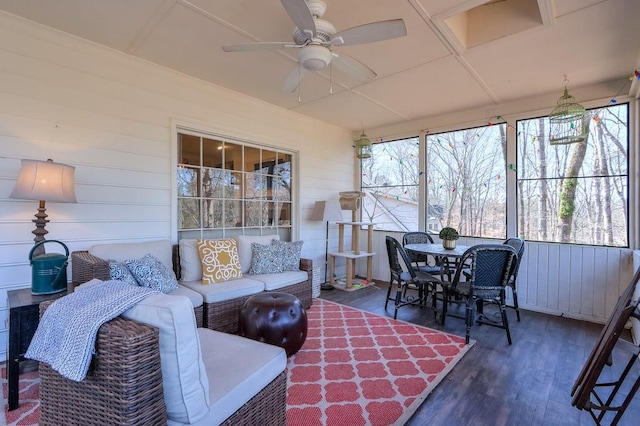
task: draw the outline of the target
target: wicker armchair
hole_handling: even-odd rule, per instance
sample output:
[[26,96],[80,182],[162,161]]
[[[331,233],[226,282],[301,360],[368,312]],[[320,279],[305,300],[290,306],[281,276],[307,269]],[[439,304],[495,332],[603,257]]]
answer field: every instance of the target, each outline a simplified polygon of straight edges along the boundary
[[[65,378],[43,362],[39,367],[40,374],[41,426],[67,425],[71,426],[166,425],[168,420],[164,398],[158,328],[120,317],[101,325],[96,340],[96,352],[86,379],[76,382]],[[286,398],[287,378],[285,370],[220,424],[229,426],[233,425],[278,426],[286,424]],[[43,302],[40,307],[41,316],[52,302]],[[169,421],[172,425],[181,423]]]
[[[110,280],[110,274],[109,265],[107,260],[95,256],[86,251],[75,251],[71,253],[72,279],[72,284],[74,287],[89,281],[95,278],[102,280]],[[198,327],[202,327],[204,323],[203,320],[203,314],[204,310],[203,305],[198,307],[194,307],[194,311]]]
[[[72,425],[164,425],[167,421],[164,401],[158,337],[158,330],[150,326],[118,317],[104,324],[99,330],[96,342],[96,353],[89,373],[84,381],[76,382],[65,378],[44,363],[39,365],[41,412],[40,424],[45,426]],[[41,315],[52,302],[43,302],[40,307]]]

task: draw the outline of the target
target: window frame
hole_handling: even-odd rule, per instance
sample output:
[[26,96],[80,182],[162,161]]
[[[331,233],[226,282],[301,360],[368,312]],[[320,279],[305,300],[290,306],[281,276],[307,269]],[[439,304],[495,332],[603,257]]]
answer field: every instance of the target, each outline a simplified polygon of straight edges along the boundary
[[[417,230],[424,230],[425,225],[423,220],[424,216],[419,206],[424,199],[423,190],[420,185],[421,177],[420,173],[422,161],[421,162],[423,149],[421,141],[421,135],[417,134],[375,143],[373,147],[373,158],[375,158],[375,150],[380,146],[387,144],[405,142],[410,144],[415,143],[418,147],[416,158],[417,158],[416,176],[417,180],[415,183],[400,185],[380,185],[364,186],[363,172],[364,170],[363,164],[367,161],[372,160],[362,160],[357,161],[360,172],[359,177],[360,191],[368,193],[373,192],[379,188],[401,188],[415,187],[419,198],[416,200],[418,213],[417,220]],[[364,204],[368,202],[369,195],[363,199],[362,220],[367,221],[371,218],[365,217],[366,211]],[[377,227],[377,224],[374,229],[380,231],[392,232],[397,231]],[[402,222],[404,228],[404,232],[412,231]],[[372,221],[375,223],[375,219]]]
[[[538,106],[528,110],[514,111],[486,119],[478,116],[461,124],[447,124],[431,129],[424,129],[420,131],[419,142],[419,170],[426,170],[425,157],[426,135],[460,130],[464,128],[479,127],[487,124],[496,125],[496,121],[507,124],[506,139],[506,164],[508,168],[506,172],[506,227],[507,237],[513,237],[518,235],[517,177],[515,168],[517,164],[517,137],[515,124],[516,120],[525,120],[548,115],[552,109],[554,105],[542,106]],[[631,208],[640,198],[640,180],[634,178],[640,171],[640,159],[636,152],[640,147],[636,147],[640,142],[640,101],[625,95],[615,97],[617,104],[628,104],[628,130],[627,207],[628,213],[627,226],[627,241],[629,249],[640,247],[640,211]],[[612,105],[612,98],[595,98],[580,103],[587,109],[602,108]],[[404,133],[378,139],[379,143],[414,137],[412,133]],[[425,206],[426,179],[419,179],[420,205]],[[426,227],[425,208],[419,208],[418,230],[425,231]],[[558,243],[549,241],[542,244],[560,244],[593,247],[603,247],[608,248],[608,246],[573,243]],[[360,168],[358,175],[362,189],[362,169]],[[483,240],[494,240],[491,238],[477,238]],[[617,245],[611,248],[622,248]]]
[[[172,122],[171,159],[172,172],[171,177],[171,217],[171,232],[175,242],[182,238],[225,238],[240,235],[270,235],[279,234],[282,240],[289,240],[293,241],[299,238],[299,152],[297,151],[235,136],[212,130],[177,122]],[[205,228],[204,223],[200,223],[200,228],[184,229],[179,228],[179,212],[178,169],[181,164],[179,160],[179,137],[180,133],[204,139],[209,139],[246,147],[273,152],[278,159],[281,155],[288,155],[291,163],[289,169],[290,193],[291,199],[288,203],[290,212],[289,224],[262,224],[255,226],[246,225],[230,227],[223,223],[221,227],[211,228]],[[233,171],[245,175],[250,172],[259,174],[260,170],[244,170],[244,153],[243,156],[243,171]],[[210,199],[200,192],[197,198],[201,206],[204,199]],[[261,197],[261,202],[272,202],[269,196]],[[200,170],[211,167],[205,166],[202,162],[197,166]],[[239,201],[247,201],[244,191]],[[198,188],[202,188],[201,175]],[[232,197],[228,200],[238,201],[238,199]],[[262,150],[259,157],[262,164]],[[202,211],[199,215],[202,219]]]
[[[634,173],[634,162],[637,161],[631,142],[634,129],[634,106],[630,99],[626,99],[613,103],[608,98],[608,102],[594,101],[584,104],[587,112],[594,110],[626,105],[626,123],[627,127],[626,144],[627,155],[626,164],[626,175],[610,174],[606,176],[598,175],[579,175],[577,179],[611,178],[626,177],[626,203],[624,207],[627,213],[626,230],[626,245],[588,244],[590,243],[552,241],[528,238],[527,240],[538,243],[593,247],[618,248],[630,248],[635,245],[632,239],[634,224],[637,220],[638,214],[631,211],[632,199],[632,194],[636,193],[636,186],[632,177]],[[564,179],[560,176],[553,176],[545,179],[537,178],[520,179],[516,172],[513,188],[514,196],[513,200],[515,212],[514,223],[516,235],[520,235],[523,231],[519,229],[519,223],[520,213],[518,203],[519,197],[518,190],[518,182],[523,181],[558,180]],[[516,118],[513,145],[513,151],[515,158],[515,164],[519,165],[518,128],[518,121],[528,121],[548,117],[548,112],[543,114],[537,114],[523,115]]]
[[[451,133],[470,131],[477,129],[481,129],[504,125],[504,171],[500,174],[505,177],[502,181],[504,182],[504,232],[503,236],[496,237],[472,235],[467,235],[460,232],[461,237],[484,239],[506,239],[509,234],[509,224],[510,220],[509,215],[509,150],[508,123],[504,122],[494,123],[489,122],[473,126],[467,126],[460,128],[456,128],[448,130],[443,130],[435,132],[424,132],[424,153],[425,164],[423,170],[425,170],[425,179],[420,180],[425,188],[425,197],[423,205],[428,206],[428,178],[429,174],[428,170],[429,164],[428,155],[427,137]],[[428,219],[425,211],[425,224]],[[444,223],[443,226],[454,226]]]

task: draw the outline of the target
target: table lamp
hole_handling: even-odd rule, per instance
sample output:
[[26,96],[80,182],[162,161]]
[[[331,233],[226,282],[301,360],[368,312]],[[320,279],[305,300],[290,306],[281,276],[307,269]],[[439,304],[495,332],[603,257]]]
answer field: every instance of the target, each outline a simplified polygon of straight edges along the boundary
[[343,216],[341,206],[339,200],[330,200],[328,201],[316,201],[311,217],[311,220],[318,221],[326,221],[325,254],[325,273],[324,282],[321,286],[321,290],[331,290],[335,287],[327,282],[328,252],[328,241],[329,231],[328,227],[329,221],[343,221]]
[[[39,200],[38,210],[33,221],[37,227],[32,232],[35,236],[34,240],[36,244],[45,240],[45,235],[49,232],[44,228],[48,222],[45,205],[46,201],[53,202],[62,202],[73,203],[77,202],[75,193],[74,182],[75,167],[55,162],[51,159],[44,161],[23,159],[21,170],[10,198],[30,200]],[[44,244],[40,244],[33,253],[34,256],[45,253]]]

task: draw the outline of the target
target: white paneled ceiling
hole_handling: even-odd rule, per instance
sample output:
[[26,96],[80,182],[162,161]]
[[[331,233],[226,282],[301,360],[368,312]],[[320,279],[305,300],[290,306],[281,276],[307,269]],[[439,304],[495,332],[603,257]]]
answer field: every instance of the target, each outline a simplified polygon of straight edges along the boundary
[[[407,26],[407,36],[369,44],[333,47],[334,53],[352,56],[375,71],[378,77],[364,83],[335,69],[309,73],[302,79],[299,91],[284,94],[281,90],[285,78],[296,65],[297,49],[224,53],[221,45],[267,41],[291,42],[294,25],[279,0],[0,0],[2,10],[145,59],[250,96],[353,130],[391,125],[470,108],[491,108],[498,104],[535,95],[560,92],[567,74],[570,88],[626,79],[633,73],[640,49],[640,0],[325,0],[328,9],[323,17],[340,30],[371,22],[402,18]],[[519,8],[528,12],[523,19],[513,14]],[[533,6],[537,19],[528,19]]]

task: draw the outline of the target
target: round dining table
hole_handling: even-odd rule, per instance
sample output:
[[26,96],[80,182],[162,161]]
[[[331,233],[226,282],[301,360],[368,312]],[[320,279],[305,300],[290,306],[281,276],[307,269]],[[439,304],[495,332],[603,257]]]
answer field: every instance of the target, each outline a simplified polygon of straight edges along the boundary
[[[442,257],[453,258],[453,263],[457,266],[458,261],[471,246],[462,245],[458,245],[453,249],[445,249],[441,243],[421,243],[417,244],[408,244],[404,246],[404,249],[410,251],[433,256],[437,259]],[[441,267],[441,279],[444,279],[445,275],[449,276],[453,272],[448,268],[449,262],[438,262]]]

